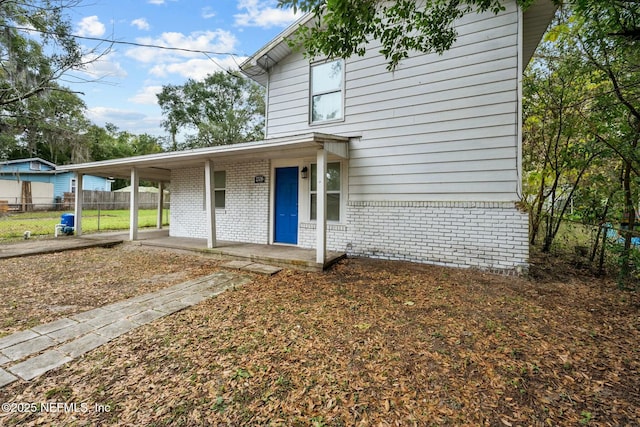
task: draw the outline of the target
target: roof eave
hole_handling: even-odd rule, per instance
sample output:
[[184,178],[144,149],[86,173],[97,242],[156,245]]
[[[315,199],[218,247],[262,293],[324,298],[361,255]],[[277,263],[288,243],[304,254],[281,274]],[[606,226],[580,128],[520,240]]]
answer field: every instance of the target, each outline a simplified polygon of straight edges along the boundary
[[266,85],[266,75],[270,68],[292,52],[287,41],[301,25],[306,25],[315,15],[312,13],[307,13],[293,23],[270,41],[263,47],[240,64],[240,71],[247,76],[263,86]]
[[[140,178],[149,180],[166,182],[170,180],[171,170],[192,167],[203,164],[204,160],[223,161],[240,161],[259,158],[271,158],[281,156],[295,156],[301,153],[309,153],[321,148],[326,145],[328,150],[337,155],[341,155],[340,151],[333,148],[335,144],[347,144],[350,138],[320,133],[308,133],[301,135],[297,135],[260,141],[173,152],[161,153],[109,160],[79,164],[61,166],[59,170],[102,176],[109,176],[127,178],[133,168],[140,169]],[[342,153],[348,153],[347,149]]]

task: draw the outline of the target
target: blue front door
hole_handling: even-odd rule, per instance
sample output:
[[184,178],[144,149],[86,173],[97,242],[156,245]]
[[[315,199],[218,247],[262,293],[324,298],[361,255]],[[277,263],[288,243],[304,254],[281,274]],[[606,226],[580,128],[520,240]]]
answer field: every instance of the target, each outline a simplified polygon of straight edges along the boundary
[[283,243],[297,244],[298,224],[298,167],[275,168],[275,185],[274,242]]

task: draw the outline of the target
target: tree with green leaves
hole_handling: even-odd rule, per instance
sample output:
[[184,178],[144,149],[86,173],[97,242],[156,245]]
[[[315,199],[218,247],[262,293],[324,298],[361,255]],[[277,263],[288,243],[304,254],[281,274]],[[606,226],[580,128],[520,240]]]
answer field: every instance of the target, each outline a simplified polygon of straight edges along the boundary
[[[82,69],[88,62],[87,58],[72,33],[72,26],[66,15],[68,11],[80,4],[79,0],[33,0],[19,1],[1,0],[0,5],[0,106],[6,108],[45,91],[60,90],[68,90],[54,83],[67,71]],[[89,61],[94,61],[96,56],[92,56]]]
[[566,28],[566,16],[559,15],[554,25],[539,48],[523,79],[523,155],[525,202],[530,213],[530,242],[534,245],[543,224],[544,230],[543,252],[549,251],[565,217],[569,204],[580,187],[582,179],[589,174],[592,167],[601,166],[611,152],[591,135],[585,122],[592,119],[590,112],[592,104],[591,98],[597,93],[598,85],[595,81],[597,70],[586,61],[575,39],[559,39],[556,34]]
[[629,280],[631,269],[630,260],[632,240],[637,221],[636,209],[639,198],[638,182],[640,174],[640,33],[637,29],[640,24],[640,2],[619,0],[595,4],[584,0],[576,0],[571,24],[561,36],[576,39],[583,55],[598,72],[595,80],[599,89],[593,98],[591,113],[593,120],[589,120],[590,132],[602,143],[615,152],[622,162],[622,189],[624,197],[624,214],[621,221],[627,230],[622,234],[625,241],[621,259],[621,284]]
[[[324,56],[335,58],[340,57],[347,58],[354,55],[364,56],[371,40],[380,41],[380,51],[386,59],[390,70],[394,68],[413,51],[428,53],[443,53],[451,48],[457,37],[457,33],[454,22],[467,14],[490,11],[496,14],[505,9],[503,0],[432,0],[425,2],[410,0],[382,1],[376,0],[279,0],[279,6],[314,14],[315,18],[311,26],[300,26],[292,40],[292,44],[301,48],[309,57]],[[534,0],[517,0],[518,5],[527,8]]]
[[[209,75],[202,82],[190,78],[184,85],[166,85],[157,97],[164,117],[163,125],[171,136],[173,149],[201,147],[236,143],[262,139],[264,135],[264,88],[236,73],[228,72],[217,72]],[[185,143],[179,145],[176,138],[179,131],[187,134]]]
[[83,145],[81,136],[86,130],[90,122],[85,118],[86,107],[83,101],[75,94],[58,87],[55,82],[49,83],[57,90],[47,90],[13,105],[11,109],[12,113],[5,116],[2,121],[2,132],[7,144],[4,156],[8,158],[33,157],[41,157],[58,164],[86,161],[88,157],[88,152]]

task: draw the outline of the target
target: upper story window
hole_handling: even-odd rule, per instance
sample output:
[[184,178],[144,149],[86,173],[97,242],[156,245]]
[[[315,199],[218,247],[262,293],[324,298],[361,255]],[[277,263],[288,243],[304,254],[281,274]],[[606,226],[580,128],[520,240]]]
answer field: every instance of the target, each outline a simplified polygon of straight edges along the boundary
[[30,170],[39,171],[41,170],[41,166],[40,162],[36,161],[31,161],[29,165],[30,166]]
[[344,80],[344,62],[342,59],[329,62],[315,64],[311,64],[310,88],[310,123],[319,123],[327,121],[339,120],[343,118]]

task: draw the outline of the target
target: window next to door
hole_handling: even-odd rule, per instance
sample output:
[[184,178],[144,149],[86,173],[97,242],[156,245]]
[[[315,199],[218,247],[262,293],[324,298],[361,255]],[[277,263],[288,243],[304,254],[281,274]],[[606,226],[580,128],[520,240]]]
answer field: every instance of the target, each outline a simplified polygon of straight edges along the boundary
[[[226,205],[226,171],[214,171],[214,201],[216,209],[225,209]],[[206,208],[205,204],[206,202],[206,186],[203,182],[203,210],[207,209]]]
[[[327,221],[340,221],[341,191],[341,162],[329,162],[327,165],[326,191],[327,195]],[[317,164],[311,164],[310,189],[310,220],[317,220]]]

